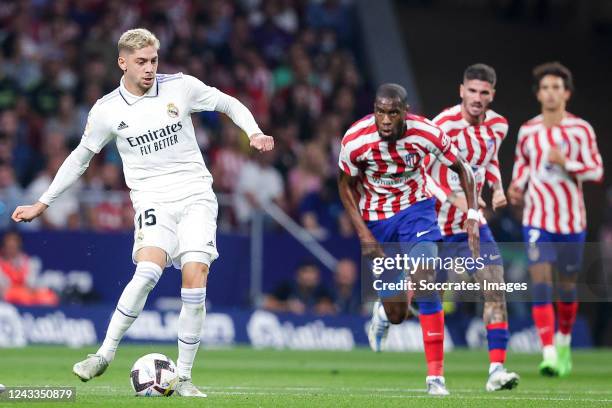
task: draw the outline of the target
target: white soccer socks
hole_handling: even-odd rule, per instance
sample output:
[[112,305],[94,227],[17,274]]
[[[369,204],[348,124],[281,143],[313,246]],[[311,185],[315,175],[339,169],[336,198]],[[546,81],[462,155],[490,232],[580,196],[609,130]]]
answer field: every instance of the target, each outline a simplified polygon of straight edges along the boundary
[[137,264],[135,273],[131,281],[126,285],[118,302],[117,307],[110,321],[105,338],[102,345],[99,349],[96,354],[102,355],[108,362],[113,360],[119,343],[124,334],[136,319],[144,307],[148,294],[155,286],[162,274],[162,270],[156,263],[144,261]]
[[177,369],[180,379],[191,378],[191,371],[196,354],[200,344],[200,338],[203,324],[206,314],[205,304],[206,288],[181,288],[182,307],[178,322],[178,352]]

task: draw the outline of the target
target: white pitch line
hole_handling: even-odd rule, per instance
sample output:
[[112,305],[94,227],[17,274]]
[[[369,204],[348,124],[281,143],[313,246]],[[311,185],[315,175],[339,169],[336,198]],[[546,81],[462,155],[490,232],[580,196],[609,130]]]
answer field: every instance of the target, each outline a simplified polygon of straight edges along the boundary
[[[540,401],[557,401],[580,402],[612,402],[612,399],[577,398],[564,398],[542,397],[507,397],[493,396],[489,397],[485,396],[459,396],[450,394],[452,395],[448,399],[468,399],[491,400],[517,400]],[[280,396],[285,395],[313,397],[312,393],[291,393],[265,392],[261,391],[257,392],[235,391],[220,391],[207,390],[210,396],[219,395],[264,395],[268,396],[272,395],[276,395]],[[427,395],[377,395],[377,397],[402,399],[417,398],[425,398],[430,399],[437,398]],[[342,396],[353,397],[367,396],[370,394],[357,394],[349,395],[342,393],[328,393],[320,396]],[[419,390],[424,394],[425,390]]]
[[[427,395],[418,395],[426,393],[424,388],[361,388],[357,389],[342,387],[331,388],[317,387],[270,387],[248,386],[216,386],[206,387],[202,387],[202,389],[211,395],[279,395],[312,396],[312,392],[322,392],[324,396],[338,395],[351,396],[346,392],[353,392],[352,396],[358,397],[369,396],[388,398],[432,398]],[[580,398],[581,397],[570,398],[547,396],[526,396],[522,394],[547,394],[551,395],[560,394],[610,394],[612,391],[607,390],[597,391],[581,391],[577,392],[565,390],[552,391],[521,390],[519,395],[511,396],[460,395],[464,393],[484,392],[480,389],[451,389],[451,398],[460,399],[505,400],[561,401],[588,402],[612,402],[612,399]],[[89,391],[95,390],[116,392],[120,394],[127,391],[127,389],[109,386],[98,385],[84,387]],[[394,395],[384,394],[394,392],[409,393],[401,395]],[[91,393],[85,391],[86,395]]]
[[[289,387],[257,386],[212,386],[208,387],[204,386],[202,387],[208,390],[213,390],[217,389],[224,390],[262,390],[313,391],[331,391],[335,390],[340,391],[349,391],[384,392],[420,392],[425,390],[425,387],[421,388],[372,388],[326,387]],[[525,390],[521,389],[518,391],[522,394],[526,393],[533,394],[612,394],[612,390],[593,391],[593,390],[576,391],[566,390],[546,390],[542,391],[534,390]],[[484,392],[484,388],[480,389],[451,388],[449,391],[463,393]]]
[[[308,391],[312,392],[321,391],[352,391],[357,392],[361,391],[372,392],[420,392],[425,390],[425,387],[421,388],[373,388],[329,387],[310,387],[306,386],[300,387],[286,387],[264,386],[208,386],[204,385],[199,387],[208,390],[260,390],[283,391]],[[599,391],[591,390],[571,391],[573,390],[527,390],[521,389],[517,392],[523,394],[527,393],[532,394],[612,394],[612,390],[603,390]],[[90,386],[82,386],[84,390],[97,390],[120,391],[125,389],[123,388],[101,385],[94,385]],[[484,392],[484,389],[451,388],[451,391],[457,393],[463,393]]]

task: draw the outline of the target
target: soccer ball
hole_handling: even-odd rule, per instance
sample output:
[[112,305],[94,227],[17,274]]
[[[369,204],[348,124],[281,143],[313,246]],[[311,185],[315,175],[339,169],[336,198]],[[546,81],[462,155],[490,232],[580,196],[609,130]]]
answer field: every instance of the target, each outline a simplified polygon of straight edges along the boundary
[[130,379],[133,390],[137,396],[170,396],[174,392],[174,388],[178,381],[178,376],[175,364],[171,359],[164,355],[159,353],[152,353],[141,357],[135,362],[131,370]]

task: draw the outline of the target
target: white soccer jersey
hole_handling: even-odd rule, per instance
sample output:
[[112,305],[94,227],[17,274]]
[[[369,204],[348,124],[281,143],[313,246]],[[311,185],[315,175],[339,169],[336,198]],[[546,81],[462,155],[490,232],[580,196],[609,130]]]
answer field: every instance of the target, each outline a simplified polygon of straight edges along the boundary
[[194,77],[179,73],[171,75],[157,74],[154,85],[141,97],[129,94],[122,81],[119,87],[96,102],[89,115],[88,121],[82,140],[84,146],[97,153],[109,142],[114,139],[123,162],[123,167],[126,184],[131,190],[132,201],[171,202],[181,200],[191,195],[212,191],[212,177],[205,165],[196,138],[190,115],[194,112],[214,110],[222,93],[217,89],[206,85]]

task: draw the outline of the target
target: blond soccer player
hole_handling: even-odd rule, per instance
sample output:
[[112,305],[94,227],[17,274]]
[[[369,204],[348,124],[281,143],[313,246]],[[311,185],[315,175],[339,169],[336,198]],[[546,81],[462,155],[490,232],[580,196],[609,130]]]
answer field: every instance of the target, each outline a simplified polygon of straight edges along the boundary
[[261,152],[273,149],[274,139],[262,133],[249,110],[237,100],[191,76],[180,73],[168,75],[157,74],[159,41],[151,31],[140,28],[123,32],[118,42],[118,65],[123,74],[118,88],[97,101],[91,110],[81,142],[62,164],[49,188],[35,204],[17,207],[12,216],[14,222],[29,222],[42,214],[69,187],[83,174],[93,156],[114,139],[123,163],[124,174],[136,215],[132,257],[136,266],[134,275],[123,291],[110,321],[104,341],[98,351],[74,365],[73,372],[84,382],[102,374],[114,358],[121,338],[142,311],[149,292],[153,289],[165,268],[171,265],[181,269],[182,277],[181,297],[182,306],[178,322],[178,355],[177,366],[179,381],[175,391],[179,396],[206,397],[191,381],[191,371],[198,347],[205,315],[206,284],[211,263],[217,258],[216,238],[217,201],[212,188],[212,177],[205,165],[196,140],[190,114],[201,111],[216,111],[224,113],[248,135],[252,147]]

